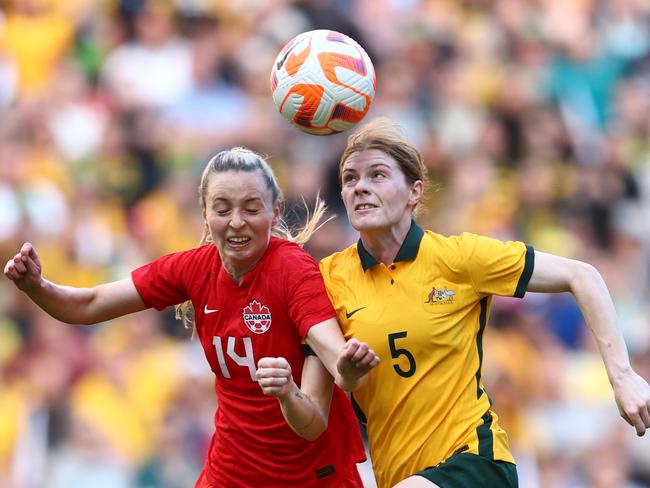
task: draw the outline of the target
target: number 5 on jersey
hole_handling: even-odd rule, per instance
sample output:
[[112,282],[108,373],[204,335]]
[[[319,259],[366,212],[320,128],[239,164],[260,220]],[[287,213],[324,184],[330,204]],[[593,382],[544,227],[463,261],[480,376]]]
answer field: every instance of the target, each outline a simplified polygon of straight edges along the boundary
[[[227,337],[226,353],[237,365],[248,368],[252,382],[256,382],[256,365],[253,350],[251,337],[243,337],[245,356],[238,355],[235,351],[235,337]],[[215,348],[219,365],[221,372],[225,378],[231,378],[231,374],[226,363],[222,342],[222,338],[218,336],[213,336],[213,343]]]
[[[415,359],[411,352],[406,349],[397,347],[396,342],[398,339],[407,338],[407,332],[405,331],[388,334],[388,339],[391,355],[394,359],[398,359],[401,356],[405,356],[408,362],[408,369],[404,370],[398,363],[394,363],[393,367],[397,374],[406,378],[412,376],[416,370],[416,364]],[[401,361],[402,365],[403,361]]]

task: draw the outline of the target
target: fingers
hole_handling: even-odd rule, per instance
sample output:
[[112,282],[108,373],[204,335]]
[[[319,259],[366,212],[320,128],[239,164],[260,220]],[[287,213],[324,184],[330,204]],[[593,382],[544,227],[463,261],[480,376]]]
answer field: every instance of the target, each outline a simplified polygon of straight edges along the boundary
[[20,254],[18,254],[13,258],[14,264],[14,265],[17,271],[22,274],[27,272],[27,268],[25,264],[27,257]]
[[275,368],[286,369],[291,370],[290,366],[288,362],[285,358],[279,357],[263,357],[258,362],[258,368]]
[[289,383],[290,376],[283,376],[279,374],[275,375],[265,376],[260,375],[258,369],[258,377],[257,375],[259,385],[264,389],[265,388],[281,387]]
[[34,249],[32,244],[28,242],[25,242],[21,247],[19,254],[23,256],[28,257],[29,256],[34,258],[36,257],[36,253]]
[[41,271],[39,266],[38,265],[31,256],[28,256],[24,262],[25,266],[26,266],[27,272],[32,273],[30,274],[40,275]]
[[379,363],[379,358],[376,354],[365,342],[361,342],[356,339],[351,339],[346,343],[344,356],[359,368],[364,368],[373,367]]
[[644,409],[643,407],[640,412],[641,421],[642,421],[644,425],[646,430],[650,428],[650,405],[646,405]]
[[649,416],[647,406],[639,414],[639,420],[634,422],[634,427],[636,430],[636,434],[640,437],[645,434],[646,430],[650,429],[650,415]]
[[646,428],[639,414],[635,414],[631,416],[629,416],[629,419],[634,427],[638,436],[643,436],[645,433]]
[[258,383],[266,395],[279,396],[286,393],[286,387],[292,380],[291,368],[288,362],[285,358],[277,358],[268,357],[258,360],[258,368],[256,372],[256,376]]
[[26,272],[32,272],[40,274],[40,264],[38,261],[38,256],[32,244],[27,242],[22,245],[20,250],[13,258],[9,260],[5,266],[4,273],[9,279],[16,280],[20,279]]
[[351,338],[344,345],[342,353],[342,357],[348,359],[352,358],[357,351],[361,344],[357,339]]
[[621,415],[625,421],[634,427],[638,436],[643,436],[648,429],[650,429],[650,406],[646,404],[637,409],[631,408],[626,411],[621,408]]
[[31,256],[20,253],[14,256],[7,264],[5,267],[5,275],[11,279],[18,279],[27,273],[38,275],[40,275],[40,269],[36,262],[32,258]]
[[10,259],[6,264],[4,269],[4,273],[6,277],[13,281],[19,279],[21,275],[20,274],[16,269],[13,259]]
[[650,402],[647,403],[627,413],[624,417],[635,429],[638,436],[642,436],[645,434],[646,430],[650,429]]
[[18,280],[27,272],[27,268],[20,253],[9,260],[5,266],[4,273],[9,279],[14,280]]

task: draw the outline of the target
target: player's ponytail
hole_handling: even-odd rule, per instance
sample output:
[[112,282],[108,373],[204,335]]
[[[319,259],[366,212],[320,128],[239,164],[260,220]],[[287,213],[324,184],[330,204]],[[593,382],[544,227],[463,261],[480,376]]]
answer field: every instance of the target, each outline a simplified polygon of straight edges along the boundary
[[[272,169],[263,156],[251,150],[241,147],[237,147],[220,152],[209,161],[203,172],[199,187],[199,198],[202,211],[206,211],[206,198],[208,185],[211,175],[231,171],[253,172],[260,171],[269,190],[272,194],[273,205],[281,205],[283,201],[282,193]],[[285,239],[303,246],[318,229],[333,217],[322,221],[326,213],[326,204],[317,196],[313,212],[307,212],[307,219],[302,228],[293,233],[281,217],[271,230],[273,236]],[[190,328],[194,326],[192,303],[188,301],[176,306],[176,318],[182,321],[185,327]],[[213,241],[206,222],[199,245],[207,244]]]

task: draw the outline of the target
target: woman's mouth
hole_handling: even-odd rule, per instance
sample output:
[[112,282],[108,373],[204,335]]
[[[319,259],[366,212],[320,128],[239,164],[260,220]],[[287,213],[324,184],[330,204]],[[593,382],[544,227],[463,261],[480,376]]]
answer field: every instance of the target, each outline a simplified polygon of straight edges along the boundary
[[241,237],[237,236],[239,237],[230,237],[226,239],[227,242],[230,247],[236,248],[240,248],[245,246],[249,243],[251,239],[248,237]]
[[377,208],[377,205],[367,203],[363,203],[361,204],[357,204],[355,207],[355,211],[362,211],[369,210]]

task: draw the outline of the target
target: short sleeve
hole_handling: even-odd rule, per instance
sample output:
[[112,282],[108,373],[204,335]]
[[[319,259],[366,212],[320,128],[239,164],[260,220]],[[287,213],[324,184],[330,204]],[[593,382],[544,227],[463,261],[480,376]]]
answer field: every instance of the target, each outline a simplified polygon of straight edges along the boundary
[[135,286],[145,305],[161,310],[169,306],[178,304],[190,299],[189,285],[193,270],[200,265],[197,261],[199,248],[193,250],[166,255],[132,271],[131,275]]
[[309,330],[312,326],[336,316],[334,309],[327,294],[321,273],[318,266],[311,256],[301,249],[301,247],[291,251],[290,255],[286,256],[286,265],[284,269],[286,289],[288,296],[288,309],[291,320],[295,325],[301,337],[305,338]]
[[465,261],[467,272],[476,291],[482,295],[494,295],[523,297],[534,268],[534,249],[530,246],[518,241],[512,241],[504,242],[491,238],[464,233],[458,241],[461,253]]

